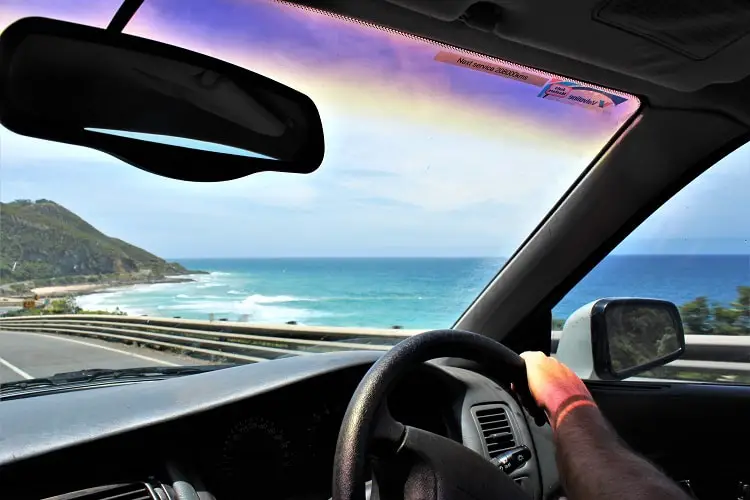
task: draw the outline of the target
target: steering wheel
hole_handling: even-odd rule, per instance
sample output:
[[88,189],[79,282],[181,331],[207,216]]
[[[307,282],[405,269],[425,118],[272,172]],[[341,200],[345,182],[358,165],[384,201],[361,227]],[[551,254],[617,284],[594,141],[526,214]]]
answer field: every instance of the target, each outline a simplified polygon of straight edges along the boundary
[[534,402],[528,388],[524,361],[521,357],[498,342],[478,334],[455,330],[435,330],[411,337],[394,346],[370,368],[355,391],[346,411],[339,433],[334,461],[332,500],[365,500],[365,474],[367,466],[371,466],[373,481],[372,489],[383,500],[473,500],[530,499],[528,495],[507,475],[477,453],[454,441],[417,428],[404,425],[391,416],[386,403],[387,396],[401,375],[411,368],[426,361],[443,357],[456,357],[478,362],[498,381],[512,383],[515,395],[541,426],[546,420],[544,413]]

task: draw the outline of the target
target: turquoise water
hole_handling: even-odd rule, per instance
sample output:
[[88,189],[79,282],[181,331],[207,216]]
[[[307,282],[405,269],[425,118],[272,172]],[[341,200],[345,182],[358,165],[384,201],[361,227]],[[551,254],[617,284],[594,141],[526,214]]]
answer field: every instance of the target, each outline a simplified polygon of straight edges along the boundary
[[[458,259],[416,258],[366,258],[332,259],[209,259],[179,260],[188,268],[210,271],[209,275],[196,275],[193,283],[141,285],[78,298],[79,304],[88,309],[120,309],[131,314],[199,319],[219,318],[264,323],[281,323],[291,321],[311,325],[423,328],[449,327],[470,304],[503,264],[503,259],[462,258]],[[735,299],[737,285],[750,285],[750,256],[610,256],[557,305],[553,316],[563,318],[588,301],[607,296],[642,296],[668,299],[680,304],[702,295],[725,304]]]

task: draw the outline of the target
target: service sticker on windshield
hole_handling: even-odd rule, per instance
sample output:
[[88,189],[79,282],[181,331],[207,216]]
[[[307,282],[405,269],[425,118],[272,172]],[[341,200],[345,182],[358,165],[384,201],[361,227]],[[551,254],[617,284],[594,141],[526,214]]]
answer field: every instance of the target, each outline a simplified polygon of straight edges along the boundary
[[612,93],[597,89],[573,82],[555,78],[553,78],[546,84],[538,95],[538,97],[549,100],[553,100],[598,111],[606,110],[614,107],[627,101],[627,98]]
[[533,73],[524,71],[500,64],[471,58],[466,56],[445,51],[441,51],[435,56],[434,60],[441,62],[463,67],[507,78],[540,87],[544,86],[548,80],[547,78]]

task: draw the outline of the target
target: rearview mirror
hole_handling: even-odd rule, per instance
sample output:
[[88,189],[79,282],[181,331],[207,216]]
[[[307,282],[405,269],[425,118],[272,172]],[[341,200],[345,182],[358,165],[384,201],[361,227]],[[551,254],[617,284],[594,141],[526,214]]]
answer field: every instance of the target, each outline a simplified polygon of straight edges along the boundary
[[628,298],[599,299],[580,308],[565,322],[555,356],[584,378],[607,380],[621,380],[668,363],[676,359],[684,353],[685,347],[684,331],[678,308],[671,302],[653,299]]
[[234,65],[191,51],[134,36],[66,22],[41,18],[26,18],[12,24],[0,35],[0,124],[21,135],[87,147],[108,153],[143,170],[175,179],[206,182],[231,180],[261,171],[308,173],[315,171],[322,163],[324,148],[322,124],[315,103],[305,95],[277,82]]

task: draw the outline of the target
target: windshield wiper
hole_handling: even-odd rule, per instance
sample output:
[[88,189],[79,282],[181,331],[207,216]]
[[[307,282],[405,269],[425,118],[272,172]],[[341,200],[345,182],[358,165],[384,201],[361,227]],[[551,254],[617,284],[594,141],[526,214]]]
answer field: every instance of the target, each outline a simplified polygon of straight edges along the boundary
[[156,379],[195,374],[223,368],[232,365],[205,365],[201,366],[149,367],[122,369],[105,369],[95,368],[69,372],[58,373],[48,377],[22,380],[0,384],[0,396],[10,392],[23,391],[31,389],[51,387],[66,387],[79,384],[88,384],[93,382],[144,379]]

